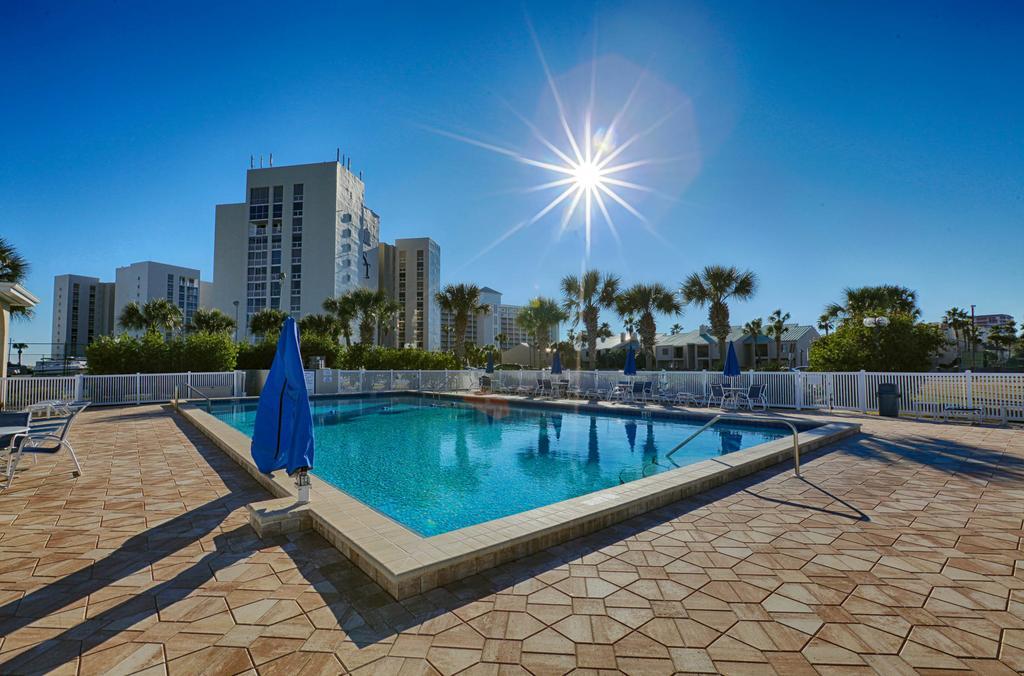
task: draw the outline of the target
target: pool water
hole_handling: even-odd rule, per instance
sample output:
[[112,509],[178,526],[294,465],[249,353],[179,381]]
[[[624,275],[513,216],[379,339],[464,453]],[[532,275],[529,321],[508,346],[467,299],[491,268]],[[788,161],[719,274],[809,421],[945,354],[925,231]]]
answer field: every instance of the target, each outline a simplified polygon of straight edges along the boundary
[[[788,432],[778,428],[719,424],[696,437],[666,462],[663,455],[704,423],[568,411],[511,405],[504,402],[470,403],[411,396],[321,399],[312,401],[316,443],[315,475],[423,536],[432,536],[619,485],[623,469],[629,479],[638,478],[643,467],[655,459],[672,469],[781,438]],[[214,404],[212,414],[251,437],[255,417],[256,403]],[[668,469],[648,468],[648,475]]]

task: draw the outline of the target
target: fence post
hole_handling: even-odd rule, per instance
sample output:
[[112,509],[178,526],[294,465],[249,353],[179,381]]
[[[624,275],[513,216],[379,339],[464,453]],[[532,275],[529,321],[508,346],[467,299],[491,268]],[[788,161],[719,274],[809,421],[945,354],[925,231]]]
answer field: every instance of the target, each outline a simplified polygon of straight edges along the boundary
[[793,373],[795,389],[795,406],[797,411],[802,410],[803,404],[803,374],[800,372]]
[[136,405],[139,405],[141,402],[141,374],[136,372],[136,380],[135,378],[136,386]]
[[75,401],[82,401],[84,397],[83,396],[83,374],[76,374],[74,384],[74,392],[73,396]]
[[394,369],[391,369],[389,373],[389,384],[388,389],[390,390],[394,390]]
[[193,386],[192,385],[192,372],[188,371],[186,375],[186,382],[189,387]]
[[966,401],[967,399],[966,407],[970,408],[973,407],[972,378],[972,371],[967,369],[964,373],[965,378],[966,390]]
[[863,369],[858,372],[858,401],[861,412],[866,414],[867,408],[866,372]]
[[361,368],[358,372],[358,392],[363,394],[364,390],[364,369]]
[[7,387],[8,379],[5,375],[3,378],[0,378],[0,410],[6,409],[7,395]]
[[708,390],[708,373],[706,369],[702,370],[702,394],[706,394]]

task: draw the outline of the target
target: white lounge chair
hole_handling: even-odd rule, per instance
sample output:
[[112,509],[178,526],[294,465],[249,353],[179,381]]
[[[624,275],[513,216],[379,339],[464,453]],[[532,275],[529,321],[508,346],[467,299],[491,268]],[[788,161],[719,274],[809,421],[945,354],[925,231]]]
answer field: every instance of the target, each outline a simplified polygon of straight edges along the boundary
[[33,423],[29,414],[29,429],[27,434],[17,434],[8,456],[5,488],[11,487],[18,464],[25,453],[38,454],[36,453],[54,454],[66,448],[74,465],[73,475],[77,477],[81,475],[81,467],[73,448],[68,439],[73,424],[80,413],[86,409],[88,403],[67,404],[68,415],[39,420]]

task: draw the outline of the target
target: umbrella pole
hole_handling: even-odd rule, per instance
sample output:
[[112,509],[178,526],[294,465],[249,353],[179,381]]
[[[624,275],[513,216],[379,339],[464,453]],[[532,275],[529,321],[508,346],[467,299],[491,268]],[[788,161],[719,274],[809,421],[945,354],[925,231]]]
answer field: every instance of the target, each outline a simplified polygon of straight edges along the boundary
[[295,483],[298,495],[297,502],[301,504],[310,503],[310,489],[311,483],[307,469],[302,469],[297,472]]

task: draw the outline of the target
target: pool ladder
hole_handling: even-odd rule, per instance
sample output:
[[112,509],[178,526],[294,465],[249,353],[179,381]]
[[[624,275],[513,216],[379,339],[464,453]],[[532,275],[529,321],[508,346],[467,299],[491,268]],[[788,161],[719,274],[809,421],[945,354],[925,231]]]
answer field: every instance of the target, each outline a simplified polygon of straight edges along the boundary
[[[665,460],[671,460],[671,456],[699,435],[717,423],[722,420],[739,421],[758,421],[780,423],[789,427],[792,432],[794,460],[794,476],[801,477],[798,432],[794,424],[787,419],[767,416],[754,416],[719,414],[714,417],[665,454]],[[642,467],[639,478],[648,477],[648,469],[659,467],[672,469],[666,465],[660,465],[657,460],[653,460]],[[627,480],[625,476],[631,468],[624,468],[619,475],[620,484],[624,484]],[[673,462],[674,467],[680,466]]]

